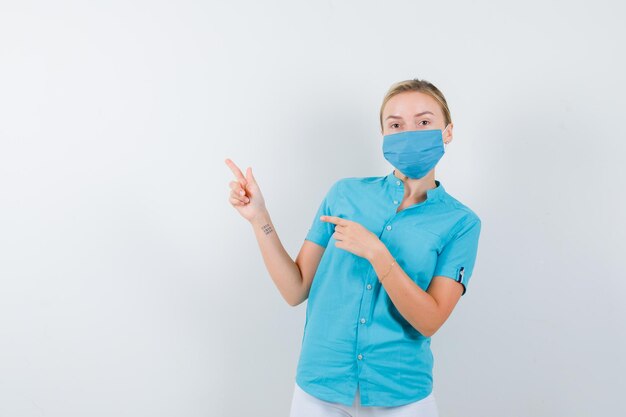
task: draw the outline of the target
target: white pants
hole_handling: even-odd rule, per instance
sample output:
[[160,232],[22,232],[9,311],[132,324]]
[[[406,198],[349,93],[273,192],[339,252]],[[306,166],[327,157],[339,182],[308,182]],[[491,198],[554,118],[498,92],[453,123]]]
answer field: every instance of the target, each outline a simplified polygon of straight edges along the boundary
[[319,399],[307,393],[296,383],[295,385],[291,407],[290,417],[438,417],[438,410],[435,397],[433,392],[423,399],[402,406],[386,407],[362,407],[360,403],[360,394],[358,388],[353,405],[349,407],[339,403],[329,402]]

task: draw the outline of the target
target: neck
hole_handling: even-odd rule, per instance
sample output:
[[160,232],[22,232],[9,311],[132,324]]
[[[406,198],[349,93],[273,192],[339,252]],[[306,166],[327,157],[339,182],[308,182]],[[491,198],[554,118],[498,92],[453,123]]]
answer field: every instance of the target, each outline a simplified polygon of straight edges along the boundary
[[416,203],[426,200],[428,190],[436,188],[436,183],[434,179],[434,169],[425,176],[419,179],[410,178],[400,172],[396,169],[394,169],[392,174],[404,182],[405,190],[405,200]]

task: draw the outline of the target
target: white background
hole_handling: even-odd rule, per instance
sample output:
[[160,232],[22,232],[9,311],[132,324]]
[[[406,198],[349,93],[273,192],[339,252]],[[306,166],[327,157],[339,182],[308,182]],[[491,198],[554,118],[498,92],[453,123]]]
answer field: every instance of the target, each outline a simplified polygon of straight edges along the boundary
[[428,2],[406,1],[71,1],[41,2],[0,0],[0,416],[288,416],[307,303],[294,308],[284,302],[266,270],[251,227],[228,203],[230,172],[223,159],[231,158],[243,169],[252,165],[282,244],[295,259],[320,201],[333,181],[343,177],[385,175],[392,169],[382,155],[377,109],[391,83],[415,77],[431,81],[444,92],[451,109],[455,135],[435,173],[448,192],[478,213],[483,225],[476,267],[465,296],[432,340],[435,389],[441,416],[624,416],[626,285],[624,267],[625,111],[624,6],[621,1]]

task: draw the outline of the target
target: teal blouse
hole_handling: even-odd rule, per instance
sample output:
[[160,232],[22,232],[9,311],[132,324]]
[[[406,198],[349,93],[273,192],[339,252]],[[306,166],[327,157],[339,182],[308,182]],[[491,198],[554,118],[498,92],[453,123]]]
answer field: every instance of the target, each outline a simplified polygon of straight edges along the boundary
[[425,398],[433,389],[433,357],[430,347],[430,338],[421,334],[398,312],[368,260],[336,247],[331,239],[335,225],[318,219],[322,215],[332,215],[358,222],[379,237],[404,271],[425,292],[432,278],[441,274],[462,284],[464,296],[474,268],[481,225],[479,217],[470,209],[447,193],[440,181],[435,179],[436,187],[427,191],[427,199],[395,213],[404,196],[404,183],[392,172],[385,176],[343,178],[333,183],[320,205],[305,239],[326,248],[312,282],[306,308],[306,318],[295,382],[305,391],[322,400],[352,405],[358,385],[363,406],[399,406]]

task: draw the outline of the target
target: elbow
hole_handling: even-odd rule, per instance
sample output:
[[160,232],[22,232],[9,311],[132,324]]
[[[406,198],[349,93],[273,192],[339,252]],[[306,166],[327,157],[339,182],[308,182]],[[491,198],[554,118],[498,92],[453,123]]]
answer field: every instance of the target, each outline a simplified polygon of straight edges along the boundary
[[299,306],[301,304],[306,300],[308,299],[309,293],[309,289],[307,288],[301,288],[295,296],[285,297],[285,299],[290,306],[295,307]]
[[417,332],[425,337],[431,337],[436,331],[437,330],[430,327],[423,326],[419,326],[414,324],[412,326]]
[[429,338],[431,337],[439,330],[440,326],[435,323],[426,326],[420,329],[417,329],[422,335]]
[[298,306],[301,302],[299,302],[295,300],[286,300],[289,306],[294,307]]
[[292,307],[296,307],[303,303],[306,298],[298,297],[300,298],[285,298],[285,301]]
[[436,333],[436,330],[432,330],[422,333],[425,337],[430,338]]
[[420,328],[414,326],[422,335],[428,338],[432,337],[441,327],[446,320],[446,318],[442,317],[439,311],[433,311],[433,313],[429,315],[430,319],[425,322],[421,324]]
[[425,331],[421,333],[426,337],[430,338],[431,337],[440,329],[441,325],[442,324],[433,324],[432,326],[426,329],[425,330]]
[[432,336],[435,332],[428,330],[430,331],[420,331],[420,332],[424,337],[428,338],[432,337]]
[[283,295],[283,298],[288,305],[292,307],[294,307],[298,305],[299,304],[296,299],[287,297]]
[[288,304],[292,307],[296,307],[303,303],[304,300],[300,301],[294,302],[288,302]]

